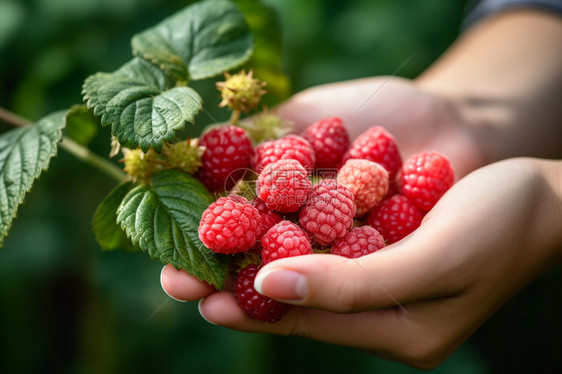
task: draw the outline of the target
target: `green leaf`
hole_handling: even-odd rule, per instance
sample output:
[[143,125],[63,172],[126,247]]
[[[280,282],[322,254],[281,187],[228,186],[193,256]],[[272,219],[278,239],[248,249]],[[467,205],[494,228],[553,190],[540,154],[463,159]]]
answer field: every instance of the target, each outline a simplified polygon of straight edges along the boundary
[[66,120],[65,130],[67,135],[72,139],[78,143],[85,146],[89,144],[98,133],[99,119],[95,117],[92,111],[88,110],[85,105],[73,105],[66,115],[65,122]]
[[132,189],[124,198],[117,211],[117,222],[123,229],[129,238],[144,251],[147,251],[153,260],[160,260],[163,264],[171,263],[177,268],[183,268],[190,274],[213,285],[219,289],[223,287],[227,272],[228,263],[225,256],[218,255],[203,246],[198,236],[198,227],[203,212],[213,200],[211,195],[198,180],[192,176],[176,170],[167,170],[154,176],[151,186],[140,185]]
[[93,231],[100,246],[104,250],[111,250],[122,249],[130,251],[135,251],[139,249],[128,239],[125,233],[117,223],[117,211],[121,203],[124,198],[135,185],[131,182],[124,182],[111,191],[107,197],[100,203],[95,213],[92,221]]
[[101,125],[111,125],[111,132],[124,147],[135,148],[139,147],[146,152],[151,147],[160,152],[164,141],[172,142],[176,132],[184,129],[186,122],[194,122],[195,116],[202,110],[202,99],[194,90],[188,87],[174,87],[172,81],[161,70],[140,58],[135,58],[113,73],[98,73],[87,78],[83,87],[84,98],[88,107],[94,109],[94,114],[101,117]]
[[30,190],[35,179],[39,177],[42,171],[47,169],[51,158],[57,154],[57,143],[61,140],[66,110],[53,113],[43,118],[35,124],[11,130],[0,135],[0,247],[2,247],[13,220],[16,216],[18,207],[23,201],[26,193]]
[[133,54],[140,56],[158,66],[176,80],[185,82],[213,77],[225,71],[238,67],[250,58],[253,47],[253,39],[251,34],[242,14],[232,2],[223,0],[207,0],[190,5],[181,11],[164,20],[156,26],[134,36],[132,40]]

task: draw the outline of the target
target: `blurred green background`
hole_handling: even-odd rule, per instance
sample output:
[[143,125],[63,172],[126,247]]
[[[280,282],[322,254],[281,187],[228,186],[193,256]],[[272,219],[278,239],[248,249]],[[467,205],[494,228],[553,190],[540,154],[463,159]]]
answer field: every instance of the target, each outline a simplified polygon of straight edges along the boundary
[[[127,372],[198,373],[345,373],[364,372],[409,373],[416,370],[353,350],[301,339],[239,333],[208,324],[199,317],[196,303],[178,303],[168,298],[159,287],[160,266],[143,253],[101,252],[96,243],[89,223],[97,205],[114,185],[110,179],[62,151],[26,198],[0,256],[0,373],[123,373]],[[81,84],[88,75],[100,71],[112,71],[130,59],[129,41],[133,34],[151,26],[189,2],[175,0],[0,0],[0,105],[34,121],[51,112],[81,102]],[[465,1],[365,0],[266,0],[278,13],[283,35],[283,71],[290,79],[293,93],[316,84],[367,76],[394,73],[398,66],[414,55],[397,75],[413,78],[436,59],[458,35],[466,5]],[[562,372],[562,325],[562,274],[558,269],[542,277],[507,304],[435,373],[491,373]],[[214,88],[204,90],[205,103],[211,114],[200,114],[198,126],[190,129],[192,136],[213,119],[225,119],[212,110],[220,100]],[[101,155],[109,153],[108,130],[102,129],[91,146]],[[0,132],[8,129],[0,124]]]

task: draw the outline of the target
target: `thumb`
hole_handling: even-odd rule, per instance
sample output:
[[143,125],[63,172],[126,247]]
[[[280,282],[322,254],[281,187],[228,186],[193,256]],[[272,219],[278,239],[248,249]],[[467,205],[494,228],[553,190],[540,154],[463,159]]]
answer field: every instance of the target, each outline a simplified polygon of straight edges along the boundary
[[349,313],[396,306],[400,307],[404,304],[426,299],[453,295],[463,287],[456,287],[452,274],[456,273],[453,265],[458,261],[450,261],[433,246],[419,244],[425,242],[412,235],[397,245],[393,245],[364,257],[353,259],[327,254],[317,254],[287,258],[274,261],[264,266],[257,275],[254,285],[258,292],[272,298],[291,304],[318,308],[340,313]]

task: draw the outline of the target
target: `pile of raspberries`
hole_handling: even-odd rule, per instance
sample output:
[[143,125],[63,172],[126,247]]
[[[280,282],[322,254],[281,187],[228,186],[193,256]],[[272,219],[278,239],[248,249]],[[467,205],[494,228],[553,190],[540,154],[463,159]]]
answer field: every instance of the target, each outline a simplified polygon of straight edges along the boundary
[[353,258],[364,256],[402,239],[419,227],[424,216],[454,183],[454,174],[448,159],[438,152],[428,151],[413,155],[403,162],[395,138],[382,127],[372,127],[350,144],[349,136],[341,119],[335,117],[320,120],[312,124],[300,135],[288,135],[279,139],[265,142],[254,147],[243,129],[228,125],[213,128],[201,137],[200,144],[205,147],[201,167],[197,176],[211,192],[230,191],[250,169],[257,174],[255,194],[251,200],[236,193],[219,198],[203,212],[199,228],[199,237],[206,247],[219,254],[253,253],[259,255],[260,263],[251,263],[238,273],[234,292],[241,307],[254,318],[270,323],[278,321],[289,310],[289,306],[260,294],[253,288],[253,281],[260,266],[282,258],[318,253],[327,253]]

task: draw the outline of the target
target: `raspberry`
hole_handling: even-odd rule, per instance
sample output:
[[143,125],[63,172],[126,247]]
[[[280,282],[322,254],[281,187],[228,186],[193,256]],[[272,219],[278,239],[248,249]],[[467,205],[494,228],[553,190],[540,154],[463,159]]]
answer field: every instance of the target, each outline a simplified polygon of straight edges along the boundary
[[200,139],[199,145],[206,148],[202,156],[201,161],[202,165],[197,175],[204,185],[211,191],[228,190],[233,187],[238,180],[243,176],[247,168],[249,168],[253,150],[251,143],[244,130],[238,127],[228,125],[214,128],[203,135]]
[[386,199],[367,216],[367,224],[378,230],[383,237],[387,240],[388,244],[395,243],[408,235],[421,225],[424,214],[407,198],[400,195],[395,195],[390,198]]
[[203,212],[198,231],[200,239],[205,246],[217,253],[229,254],[247,251],[254,246],[262,230],[261,221],[261,217],[259,211],[248,202],[245,198],[235,195],[231,195],[228,197],[223,197],[214,202]]
[[261,216],[261,226],[262,228],[260,238],[264,234],[273,226],[284,219],[279,215],[268,208],[263,200],[257,197],[252,200],[252,204],[259,212]]
[[344,236],[353,227],[353,218],[355,214],[354,196],[348,188],[332,179],[325,179],[313,187],[312,191],[306,204],[299,212],[299,220],[300,224],[306,231],[312,235],[317,243],[324,246],[330,245],[335,240]]
[[343,156],[349,147],[350,141],[346,130],[340,118],[336,117],[332,117],[315,122],[306,129],[302,134],[303,138],[309,141],[315,153],[316,159],[315,168],[336,168],[339,166]]
[[350,159],[364,159],[376,162],[382,165],[388,171],[390,180],[393,180],[402,165],[402,160],[394,137],[383,128],[384,127],[376,126],[371,128],[359,136],[353,143],[344,156],[342,162],[343,163]]
[[385,245],[384,238],[377,230],[370,226],[363,226],[361,227],[355,227],[342,238],[335,241],[331,248],[331,253],[337,255],[350,258],[357,258],[374,252],[384,247]]
[[304,255],[313,253],[311,245],[305,232],[297,225],[287,220],[285,220],[273,226],[273,227],[266,232],[262,238],[261,243],[263,248],[261,253],[263,264],[282,258]]
[[234,287],[234,294],[239,305],[246,313],[255,319],[269,323],[274,323],[278,321],[290,310],[291,306],[280,302],[258,293],[254,287],[254,281],[259,268],[256,264],[250,264],[243,269],[238,275]]
[[269,209],[279,212],[288,213],[296,212],[307,200],[308,195],[312,188],[312,184],[307,178],[307,174],[304,168],[298,161],[291,159],[283,159],[268,165],[265,168],[258,177],[256,187],[258,197],[261,198]]
[[292,159],[296,160],[306,169],[310,169],[314,167],[315,161],[315,156],[313,148],[308,141],[301,137],[296,135],[288,135],[284,137],[276,140],[266,142],[261,144],[256,147],[254,156],[252,162],[253,169],[259,173],[268,165],[282,159]]
[[437,152],[432,151],[428,151],[410,156],[403,165],[400,180],[400,194],[407,197],[420,209],[427,212],[432,208],[441,197],[454,183],[454,173],[448,159],[443,155]]
[[368,212],[379,202],[386,196],[389,188],[389,176],[387,171],[380,164],[368,160],[354,159],[349,159],[339,171],[337,177],[337,181],[348,188],[355,195],[355,202],[357,209],[357,216],[362,216]]

